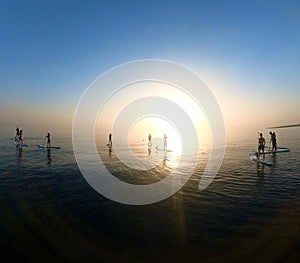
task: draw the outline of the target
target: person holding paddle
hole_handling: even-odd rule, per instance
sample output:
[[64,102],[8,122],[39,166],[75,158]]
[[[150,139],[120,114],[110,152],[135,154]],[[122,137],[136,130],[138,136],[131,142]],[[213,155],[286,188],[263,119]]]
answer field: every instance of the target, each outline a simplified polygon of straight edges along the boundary
[[19,136],[20,132],[20,130],[17,126],[16,131],[15,141]]
[[112,134],[110,133],[109,135],[108,146],[110,146],[111,148],[112,144]]
[[22,141],[24,140],[23,135],[23,130],[20,130],[19,135],[19,145],[21,145],[25,142]]
[[164,134],[164,139],[163,137],[164,145],[164,151],[167,151],[167,136],[168,135]]
[[272,151],[276,153],[277,151],[277,141],[275,132],[269,132],[269,133],[271,136],[270,143],[272,143]]
[[47,138],[47,148],[51,148],[51,141],[50,134],[49,131],[45,137],[46,140]]
[[260,155],[262,151],[263,157],[264,157],[265,142],[265,138],[264,138],[262,133],[261,132],[258,140],[258,158]]
[[45,138],[44,136],[44,140],[43,144],[37,145],[39,148],[47,148],[47,152],[48,150],[50,151],[52,149],[61,149],[61,147],[59,146],[52,146],[51,136],[50,132],[47,132]]

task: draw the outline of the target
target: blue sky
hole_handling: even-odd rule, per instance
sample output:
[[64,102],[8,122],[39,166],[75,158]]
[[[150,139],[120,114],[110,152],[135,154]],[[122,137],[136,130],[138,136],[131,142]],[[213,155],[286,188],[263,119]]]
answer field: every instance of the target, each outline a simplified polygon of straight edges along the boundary
[[[261,113],[264,123],[277,124],[300,121],[299,95],[300,91],[300,1],[295,1],[1,1],[0,18],[0,99],[2,116],[0,121],[16,123],[30,107],[31,112],[42,109],[41,114],[54,111],[63,111],[70,120],[78,100],[88,84],[100,74],[112,67],[131,60],[152,58],[165,59],[180,63],[190,68],[199,74],[216,95],[224,112],[225,120],[232,124],[247,114],[253,118]],[[18,110],[18,118],[12,113],[12,109]]]

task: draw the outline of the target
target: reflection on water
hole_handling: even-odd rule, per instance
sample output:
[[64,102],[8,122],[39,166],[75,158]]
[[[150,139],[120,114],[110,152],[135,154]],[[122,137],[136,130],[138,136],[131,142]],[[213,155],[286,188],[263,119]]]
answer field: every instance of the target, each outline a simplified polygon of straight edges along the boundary
[[47,150],[47,160],[48,158],[47,164],[50,165],[52,161],[51,154],[51,148],[50,148],[48,149]]
[[275,153],[273,153],[271,154],[273,166],[276,166],[277,162],[277,154]]
[[112,145],[108,146],[109,157],[111,158],[112,150]]
[[[151,136],[150,138],[148,144],[148,156],[150,156],[152,151],[152,149]],[[148,135],[150,136],[152,135]]]
[[22,164],[23,158],[23,147],[21,146],[16,146],[16,151],[18,155],[18,160],[19,164]]
[[263,178],[264,177],[264,173],[265,165],[258,162],[257,163],[257,174],[258,178]]

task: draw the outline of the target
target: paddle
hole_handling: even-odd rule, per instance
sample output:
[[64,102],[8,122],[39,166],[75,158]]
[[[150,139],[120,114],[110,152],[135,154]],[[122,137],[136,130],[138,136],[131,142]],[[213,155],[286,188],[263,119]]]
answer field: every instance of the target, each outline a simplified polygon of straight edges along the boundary
[[[259,142],[259,132],[257,132],[257,142]],[[259,149],[258,151],[258,156],[259,154]]]
[[266,129],[273,129],[284,128],[299,127],[300,127],[300,124],[292,124],[288,125],[283,125],[279,126],[269,127]]

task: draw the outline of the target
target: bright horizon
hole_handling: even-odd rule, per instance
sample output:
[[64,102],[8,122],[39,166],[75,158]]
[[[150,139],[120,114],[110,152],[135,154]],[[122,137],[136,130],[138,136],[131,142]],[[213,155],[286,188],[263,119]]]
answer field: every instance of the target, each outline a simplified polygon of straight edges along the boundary
[[[2,135],[13,134],[16,126],[24,127],[26,137],[30,134],[42,135],[49,130],[53,133],[71,135],[73,116],[77,103],[87,87],[100,75],[112,68],[128,61],[153,58],[172,61],[189,68],[201,77],[215,96],[223,113],[227,136],[233,138],[240,133],[256,136],[256,131],[267,131],[267,127],[280,125],[300,123],[300,73],[300,39],[299,16],[300,4],[296,1],[277,2],[271,1],[254,1],[250,3],[240,2],[234,4],[217,1],[202,3],[192,1],[188,3],[177,1],[167,2],[152,1],[148,3],[126,2],[83,2],[78,4],[53,2],[43,3],[25,2],[13,3],[4,0],[0,13],[1,37],[0,119]],[[110,121],[108,119],[102,134],[109,132],[112,128]],[[167,95],[167,87],[159,90]],[[174,97],[180,103],[179,97],[175,93]],[[124,97],[124,104],[128,103]]]

